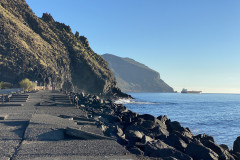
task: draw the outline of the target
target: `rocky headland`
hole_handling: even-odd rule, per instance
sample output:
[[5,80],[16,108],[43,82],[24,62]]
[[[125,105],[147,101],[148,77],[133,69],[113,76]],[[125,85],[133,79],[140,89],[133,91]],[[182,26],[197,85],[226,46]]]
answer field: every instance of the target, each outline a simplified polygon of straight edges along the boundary
[[159,73],[151,69],[145,65],[134,60],[129,58],[124,58],[120,57],[110,54],[105,54],[101,56],[108,62],[110,70],[113,72],[117,82],[117,86],[124,92],[167,92],[171,93],[174,92],[173,88],[171,87],[162,80]]

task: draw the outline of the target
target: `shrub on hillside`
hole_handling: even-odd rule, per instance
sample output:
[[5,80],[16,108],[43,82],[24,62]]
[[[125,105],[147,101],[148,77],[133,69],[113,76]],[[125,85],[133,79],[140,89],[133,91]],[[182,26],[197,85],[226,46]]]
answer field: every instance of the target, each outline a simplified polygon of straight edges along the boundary
[[32,82],[32,84],[29,89],[30,91],[35,90],[36,86],[37,88],[37,83]]
[[24,89],[24,91],[30,91],[34,90],[35,86],[35,82],[33,85],[32,81],[31,81],[27,78],[25,78],[25,79],[19,82],[20,87]]

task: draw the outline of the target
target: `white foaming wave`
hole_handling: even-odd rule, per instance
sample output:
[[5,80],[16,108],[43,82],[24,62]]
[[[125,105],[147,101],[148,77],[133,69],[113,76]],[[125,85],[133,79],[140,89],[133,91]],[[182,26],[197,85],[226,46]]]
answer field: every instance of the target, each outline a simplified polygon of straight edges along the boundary
[[132,103],[132,99],[119,99],[117,100],[113,103],[120,104],[128,104]]
[[137,101],[133,99],[119,99],[117,100],[113,103],[120,104],[156,104],[158,103],[150,102],[142,102],[144,101],[140,102],[142,101]]

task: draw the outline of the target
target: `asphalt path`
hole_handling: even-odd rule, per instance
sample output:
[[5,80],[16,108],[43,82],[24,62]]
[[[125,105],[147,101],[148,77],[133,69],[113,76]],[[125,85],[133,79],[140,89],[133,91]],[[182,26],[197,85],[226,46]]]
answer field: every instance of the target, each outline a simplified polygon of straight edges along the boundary
[[[65,99],[69,98],[65,95],[57,92],[45,91],[40,91],[36,93],[27,93],[29,96],[26,102],[6,102],[7,106],[0,106],[0,160],[75,160],[84,159],[82,160],[95,159],[138,159],[133,155],[131,154],[123,147],[114,140],[108,139],[104,139],[104,136],[101,130],[96,126],[94,122],[86,120],[86,111],[75,108],[71,103],[72,102]],[[70,135],[66,135],[67,131],[69,128],[77,133],[80,132],[85,137],[89,137],[89,139],[84,139],[80,136],[74,137]],[[56,102],[54,101],[53,96],[62,97],[62,102],[65,105],[61,105],[61,99]],[[21,104],[20,106],[12,105],[14,104]],[[54,107],[53,103],[59,104]]]

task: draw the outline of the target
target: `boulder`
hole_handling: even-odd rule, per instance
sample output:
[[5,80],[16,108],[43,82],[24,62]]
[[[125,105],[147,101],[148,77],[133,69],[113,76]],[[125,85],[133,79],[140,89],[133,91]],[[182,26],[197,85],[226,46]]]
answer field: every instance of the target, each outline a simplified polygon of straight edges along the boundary
[[164,129],[167,130],[167,126],[166,123],[161,121],[157,119],[156,122],[156,126],[159,126]]
[[105,129],[104,135],[109,136],[109,137],[116,136],[117,132],[117,130],[115,126],[109,126],[111,127],[107,127],[106,131]]
[[229,151],[223,148],[219,145],[218,145],[212,141],[214,139],[212,138],[208,138],[204,140],[204,139],[201,140],[204,146],[208,147],[209,148],[213,151],[219,155],[219,160],[232,160],[236,159],[229,153]]
[[219,154],[219,160],[235,160],[234,156],[229,153],[228,151],[224,151],[220,156]]
[[142,122],[141,126],[146,129],[153,129],[155,126],[155,122],[153,121],[146,120]]
[[115,115],[103,114],[102,113],[102,117],[107,120],[108,123],[121,122],[122,120],[119,116]]
[[98,127],[104,132],[106,131],[108,127],[102,124]]
[[184,141],[179,137],[175,134],[170,134],[164,142],[173,147],[179,150],[180,151],[185,152],[185,150],[187,147],[187,143],[184,142],[186,141]]
[[141,143],[145,144],[149,142],[151,143],[153,140],[151,137],[144,135],[142,138]]
[[124,106],[122,104],[118,104],[115,111],[120,112],[118,113],[123,113],[128,111],[128,109]]
[[125,136],[121,128],[117,126],[116,128],[117,130],[117,134],[116,132],[117,136],[121,137],[125,137]]
[[175,121],[171,122],[169,124],[170,129],[174,131],[183,132],[184,130],[184,129],[180,124],[179,122]]
[[187,144],[191,143],[193,140],[193,138],[188,136],[185,135],[187,134],[183,134],[178,132],[174,132],[175,135],[180,138]]
[[181,152],[170,146],[159,140],[153,143],[147,143],[145,149],[145,155],[147,155],[151,157],[155,157],[165,159],[167,159],[171,157],[173,158],[180,159],[188,160],[192,160],[193,159],[189,156]]
[[193,137],[193,138],[197,140],[201,140],[202,136],[202,134],[199,134]]
[[213,137],[206,134],[203,134],[202,139],[201,137],[201,141],[210,141],[214,142],[214,138]]
[[140,125],[139,126],[145,121],[143,118],[138,118],[140,117],[133,119],[133,123],[136,125]]
[[143,154],[144,156],[144,152],[142,150],[135,146],[134,146],[130,148],[128,148],[128,152],[129,151],[133,154],[142,156]]
[[82,98],[86,97],[85,96],[85,93],[83,92],[82,92],[78,95]]
[[211,140],[209,139],[207,140],[201,140],[201,141],[204,146],[209,148],[213,151],[219,155],[223,154],[224,150],[218,145]]
[[150,155],[152,153],[157,151],[161,149],[168,148],[174,148],[172,147],[167,145],[167,144],[160,140],[157,140],[152,143],[150,143],[148,142],[145,147],[145,153],[146,155]]
[[139,131],[143,133],[144,133],[144,128],[139,125],[135,122],[133,122],[129,125],[125,126],[124,133],[131,131],[129,130]]
[[186,160],[191,160],[193,159],[189,156],[185,154],[184,153],[177,150],[173,148],[165,148],[154,152],[150,154],[150,157],[159,157],[165,159],[171,158],[169,157],[175,158],[181,160],[179,159]]
[[128,144],[128,140],[126,138],[125,140],[125,135],[121,137],[117,137],[117,142],[122,145],[126,146]]
[[153,116],[149,114],[142,114],[144,115],[139,115],[138,117],[143,119],[146,120],[156,122],[156,118]]
[[132,118],[128,116],[122,116],[122,122],[128,124],[132,122]]
[[104,114],[111,115],[115,114],[114,113],[114,110],[110,108],[104,108]]
[[168,135],[169,137],[169,132],[165,129],[160,126],[156,126],[156,127],[152,129],[152,131],[149,135],[153,137],[160,138],[158,139],[163,139],[167,138]]
[[238,137],[237,138],[234,142],[233,147],[233,152],[238,153],[236,152],[240,152],[240,136]]
[[218,158],[219,156],[214,152],[210,149],[204,146],[199,142],[196,141],[191,143],[187,146],[186,151],[185,153],[192,157],[195,160],[218,160]]
[[126,132],[125,133],[126,140],[127,138],[129,141],[140,142],[143,136],[143,134],[141,132],[133,130],[129,130]]
[[228,146],[224,144],[220,144],[220,147],[225,150],[229,151],[229,147]]
[[194,136],[190,130],[189,128],[184,128],[184,130],[181,134],[184,136],[190,138],[191,140]]
[[105,100],[104,103],[106,104],[110,104],[112,102],[109,100]]
[[166,115],[162,116],[161,114],[160,116],[156,118],[159,120],[164,124],[165,124],[165,123],[168,119]]
[[129,111],[127,112],[121,113],[122,117],[123,124],[124,123],[128,124],[131,123],[137,116],[137,114],[133,112]]
[[134,142],[134,146],[135,146],[142,150],[143,152],[145,149],[145,144],[144,144],[140,142]]

